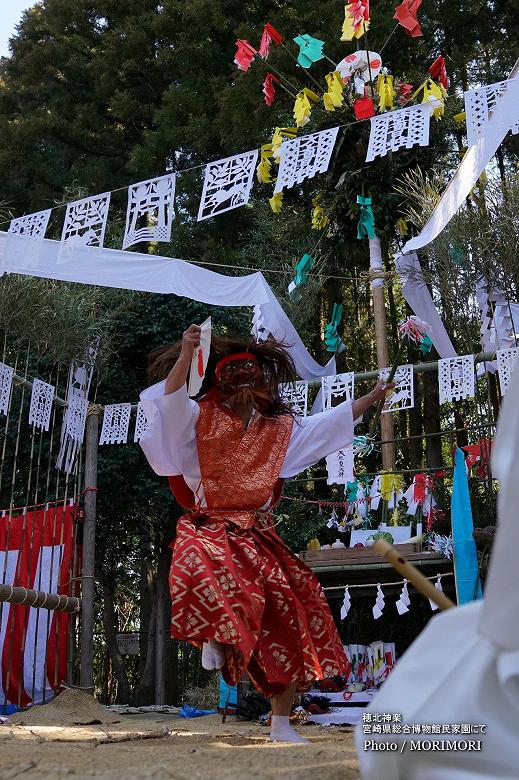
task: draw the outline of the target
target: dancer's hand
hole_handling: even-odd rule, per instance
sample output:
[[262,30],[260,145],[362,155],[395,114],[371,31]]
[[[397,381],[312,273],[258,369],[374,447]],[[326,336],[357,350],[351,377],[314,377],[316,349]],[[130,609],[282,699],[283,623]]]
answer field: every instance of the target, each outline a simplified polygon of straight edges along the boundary
[[193,353],[196,348],[200,346],[201,336],[201,327],[195,324],[191,324],[183,334],[182,343],[181,354],[186,357],[192,358]]
[[381,380],[376,385],[370,393],[368,394],[371,399],[373,404],[378,402],[381,400],[386,398],[393,391],[396,386],[394,382],[388,383]]

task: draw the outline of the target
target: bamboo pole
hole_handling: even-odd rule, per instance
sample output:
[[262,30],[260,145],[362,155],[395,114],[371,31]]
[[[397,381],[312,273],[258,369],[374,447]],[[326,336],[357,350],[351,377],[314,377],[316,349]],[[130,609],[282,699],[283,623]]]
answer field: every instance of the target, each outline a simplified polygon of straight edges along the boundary
[[71,613],[76,613],[80,611],[81,607],[81,600],[75,597],[71,597],[56,593],[48,593],[44,591],[39,591],[19,586],[14,586],[7,584],[0,584],[0,602],[8,602],[8,603]]
[[418,592],[435,603],[441,610],[445,610],[456,606],[443,592],[436,589],[429,580],[424,577],[419,570],[406,560],[397,550],[397,549],[382,539],[378,539],[372,546],[373,551],[389,562],[407,581],[413,585]]
[[[379,237],[377,237],[369,240],[371,286],[376,339],[377,363],[379,369],[388,368],[390,364],[387,340],[387,330],[384,291],[384,279],[380,243]],[[384,443],[385,441],[390,442],[394,437],[393,419],[391,414],[383,414],[381,418],[381,440],[382,466],[384,470],[390,470],[395,468],[395,448],[393,443]]]
[[96,500],[97,476],[98,420],[99,410],[97,406],[87,416],[85,440],[85,487],[83,537],[82,607],[81,616],[80,682],[81,688],[93,692],[94,618],[94,588],[95,554]]

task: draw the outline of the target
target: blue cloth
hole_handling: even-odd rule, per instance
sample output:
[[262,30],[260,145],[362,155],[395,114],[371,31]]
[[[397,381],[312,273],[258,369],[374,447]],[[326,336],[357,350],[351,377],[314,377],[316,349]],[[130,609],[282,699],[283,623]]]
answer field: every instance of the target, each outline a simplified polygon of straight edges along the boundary
[[224,709],[226,705],[230,707],[234,707],[237,706],[238,700],[238,690],[237,685],[231,686],[227,685],[223,679],[220,674],[220,693],[219,708]]
[[472,535],[474,529],[464,452],[457,447],[455,454],[454,474],[451,505],[452,531],[453,539],[455,579],[458,605],[482,598],[482,591],[478,573],[478,563],[475,542]]
[[185,704],[178,713],[180,717],[187,718],[191,718],[200,717],[206,715],[216,714],[216,710],[205,710],[197,708],[194,708],[186,704]]

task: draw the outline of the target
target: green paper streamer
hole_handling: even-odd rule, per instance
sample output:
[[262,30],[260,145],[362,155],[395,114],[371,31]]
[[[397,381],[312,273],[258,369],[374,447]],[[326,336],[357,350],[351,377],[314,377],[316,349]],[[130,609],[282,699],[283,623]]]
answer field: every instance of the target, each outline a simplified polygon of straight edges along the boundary
[[297,59],[297,63],[302,67],[307,69],[311,67],[312,64],[324,58],[323,50],[324,42],[307,34],[303,34],[293,39],[300,49]]
[[357,238],[360,239],[364,238],[373,239],[376,237],[374,218],[372,207],[372,199],[369,197],[365,197],[358,195],[357,198],[357,203],[360,207],[360,212],[357,230]]

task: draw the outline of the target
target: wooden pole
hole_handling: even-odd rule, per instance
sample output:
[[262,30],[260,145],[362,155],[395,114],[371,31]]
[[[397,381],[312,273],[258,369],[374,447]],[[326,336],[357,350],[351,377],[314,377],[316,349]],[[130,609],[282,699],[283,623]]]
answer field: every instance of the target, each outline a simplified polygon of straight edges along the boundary
[[95,553],[96,501],[97,475],[98,421],[99,409],[92,406],[87,417],[85,441],[85,468],[84,472],[85,482],[83,538],[82,606],[81,619],[80,678],[81,688],[93,692],[94,618],[94,587]]
[[0,584],[0,602],[7,602],[37,608],[73,613],[79,612],[81,607],[81,600],[75,597],[71,597],[55,593],[49,593],[18,586],[13,586],[6,584]]
[[402,556],[398,553],[397,549],[382,539],[378,539],[372,546],[373,551],[388,561],[407,581],[413,585],[418,592],[435,603],[442,610],[448,609],[456,606],[443,592],[436,589],[418,570]]
[[[384,292],[384,275],[382,265],[380,241],[377,237],[369,240],[370,260],[370,271],[376,339],[377,357],[377,364],[380,369],[390,367],[388,344]],[[383,469],[391,470],[395,468],[395,444],[389,443],[381,446]],[[383,414],[380,421],[381,427],[381,441],[392,441],[394,437],[393,419],[391,414]]]

